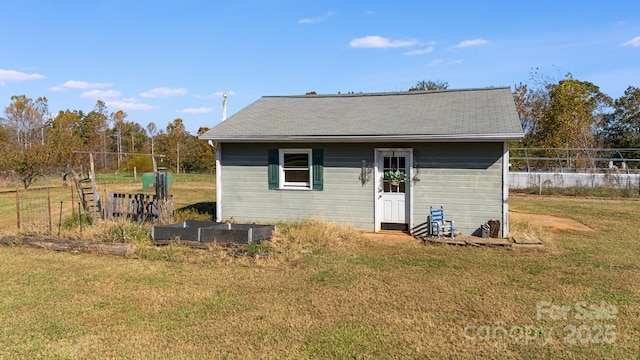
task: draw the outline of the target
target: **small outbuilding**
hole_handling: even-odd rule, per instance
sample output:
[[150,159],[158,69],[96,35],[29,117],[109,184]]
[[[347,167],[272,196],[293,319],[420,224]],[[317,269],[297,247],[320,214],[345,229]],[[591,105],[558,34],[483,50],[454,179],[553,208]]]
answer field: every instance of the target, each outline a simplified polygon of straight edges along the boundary
[[344,224],[367,231],[395,229],[418,233],[423,232],[427,226],[430,206],[444,205],[447,218],[455,221],[455,228],[463,234],[480,234],[481,226],[491,219],[501,220],[501,236],[508,235],[508,184],[509,142],[520,140],[523,134],[510,88],[474,89],[411,92],[263,97],[200,136],[217,144],[216,174],[216,221],[228,220],[271,223],[281,220],[315,219]]

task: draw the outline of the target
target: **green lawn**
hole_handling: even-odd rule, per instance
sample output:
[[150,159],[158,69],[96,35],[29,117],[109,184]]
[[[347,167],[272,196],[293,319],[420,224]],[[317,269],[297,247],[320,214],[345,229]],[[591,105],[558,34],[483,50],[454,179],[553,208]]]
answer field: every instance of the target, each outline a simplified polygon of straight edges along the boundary
[[128,257],[59,253],[13,246],[0,249],[0,358],[49,358],[62,359],[117,358],[543,358],[555,359],[636,358],[640,352],[640,247],[637,218],[640,201],[521,196],[510,199],[511,210],[569,217],[590,226],[595,232],[552,232],[531,224],[513,223],[512,227],[536,232],[544,238],[545,250],[527,251],[423,244],[414,240],[379,239],[320,223],[282,224],[271,248],[278,250],[267,257],[231,257],[219,252],[201,252],[177,246],[160,249],[144,247]]

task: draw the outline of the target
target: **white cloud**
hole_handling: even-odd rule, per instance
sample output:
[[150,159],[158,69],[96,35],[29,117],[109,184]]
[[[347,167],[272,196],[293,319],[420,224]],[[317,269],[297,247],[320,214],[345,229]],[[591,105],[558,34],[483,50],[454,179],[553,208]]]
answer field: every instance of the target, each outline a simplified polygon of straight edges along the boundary
[[178,113],[199,114],[212,112],[211,111],[214,109],[210,107],[201,107],[199,108],[186,108],[181,110],[177,110]]
[[316,23],[325,21],[331,17],[335,15],[335,12],[328,12],[326,15],[312,18],[303,18],[298,20],[297,23],[300,24],[305,24]]
[[90,89],[103,88],[113,86],[113,84],[109,83],[91,83],[83,81],[69,80],[62,84],[57,86],[51,87],[50,90],[55,91],[62,91],[72,89]]
[[155,88],[145,92],[140,93],[140,96],[147,98],[161,98],[179,95],[186,95],[186,89],[182,88],[175,88],[161,87],[159,88]]
[[479,39],[466,40],[461,42],[454,46],[454,48],[464,48],[474,46],[484,45],[489,43],[488,41],[484,39],[478,38]]
[[113,101],[106,101],[105,103],[107,107],[116,109],[121,110],[135,110],[148,111],[154,109],[154,107],[150,105],[133,101],[119,100],[115,100]]
[[[199,99],[213,99],[222,98],[225,91],[217,91],[210,94],[204,95],[195,95],[194,97],[198,98]],[[234,91],[227,91],[227,95],[230,96],[234,96],[238,94]]]
[[433,67],[441,65],[452,65],[459,64],[463,62],[463,60],[458,59],[450,60],[440,59],[436,59],[427,64],[428,67]]
[[636,47],[640,46],[640,36],[638,36],[634,38],[621,44],[621,46],[631,46]]
[[417,40],[390,40],[390,39],[378,36],[368,36],[354,39],[350,42],[350,46],[356,48],[392,48],[413,46],[419,43]]
[[94,89],[92,90],[86,91],[81,94],[80,97],[87,98],[97,99],[110,98],[118,97],[122,96],[120,91],[112,90],[100,90]]
[[418,49],[409,51],[404,53],[404,55],[412,56],[417,55],[427,54],[433,52],[434,49],[431,45],[430,47],[423,49]]
[[22,81],[40,79],[45,78],[45,76],[40,74],[35,73],[31,74],[26,73],[12,70],[8,70],[0,69],[0,86],[4,86],[5,82],[11,81],[15,82]]

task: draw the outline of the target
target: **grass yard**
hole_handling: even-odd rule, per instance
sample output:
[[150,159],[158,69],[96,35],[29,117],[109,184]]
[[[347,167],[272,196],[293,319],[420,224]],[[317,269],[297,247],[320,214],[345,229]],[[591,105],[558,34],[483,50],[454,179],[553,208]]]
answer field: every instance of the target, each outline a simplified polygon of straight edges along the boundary
[[[632,200],[581,199],[558,197],[516,196],[509,201],[512,211],[545,214],[574,219],[593,228],[594,232],[555,232],[530,223],[512,223],[512,228],[537,233],[545,243],[544,251],[526,251],[423,244],[408,238],[370,236],[316,222],[282,224],[270,247],[273,251],[269,257],[230,257],[221,252],[205,252],[174,246],[158,249],[144,246],[128,257],[50,252],[16,246],[0,246],[0,358],[44,358],[67,359],[113,358],[484,358],[616,359],[636,358],[640,352],[640,244],[638,240],[640,201]],[[202,202],[202,197],[182,201]],[[196,182],[184,186],[203,187]]]
[[[23,190],[19,183],[0,183],[0,235],[17,232],[16,207],[16,188],[30,203],[22,205],[23,211],[20,215],[23,221],[28,221],[31,217],[40,222],[47,222],[47,196],[51,200],[51,217],[53,233],[56,234],[60,218],[60,211],[62,207],[62,220],[71,215],[73,210],[77,212],[78,204],[78,196],[71,180],[68,185],[63,185],[62,177],[40,179],[27,190]],[[215,178],[210,175],[188,174],[173,174],[173,184],[169,189],[169,193],[174,195],[174,208],[197,207],[202,203],[212,204],[215,200]],[[118,175],[110,174],[98,174],[95,179],[103,200],[110,192],[131,193],[154,193],[154,189],[143,189],[141,177],[134,178],[131,174],[122,174]]]

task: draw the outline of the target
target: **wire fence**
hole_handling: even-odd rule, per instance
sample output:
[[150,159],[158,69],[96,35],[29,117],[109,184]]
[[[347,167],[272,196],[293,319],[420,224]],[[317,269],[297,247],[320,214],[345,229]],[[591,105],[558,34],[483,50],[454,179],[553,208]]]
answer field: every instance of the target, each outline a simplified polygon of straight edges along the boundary
[[510,171],[534,172],[583,173],[603,173],[607,172],[631,174],[640,174],[640,148],[510,148]]
[[17,227],[19,232],[32,233],[42,233],[51,234],[53,230],[52,208],[50,190],[34,190],[32,191],[16,191],[16,213]]

